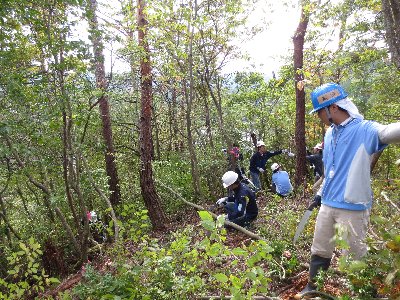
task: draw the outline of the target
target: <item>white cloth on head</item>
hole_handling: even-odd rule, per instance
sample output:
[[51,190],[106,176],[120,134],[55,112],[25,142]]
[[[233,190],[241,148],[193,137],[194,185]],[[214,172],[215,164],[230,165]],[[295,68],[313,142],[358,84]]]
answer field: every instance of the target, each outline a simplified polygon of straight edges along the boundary
[[357,118],[363,120],[364,118],[364,116],[359,113],[358,109],[354,103],[353,103],[349,97],[346,98],[341,100],[340,100],[335,103],[337,105],[343,109],[347,111],[352,118]]

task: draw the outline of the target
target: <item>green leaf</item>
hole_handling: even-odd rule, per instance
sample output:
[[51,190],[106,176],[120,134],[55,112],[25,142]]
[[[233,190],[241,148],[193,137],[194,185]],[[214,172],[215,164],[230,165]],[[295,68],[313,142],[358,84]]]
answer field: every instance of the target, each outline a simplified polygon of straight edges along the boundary
[[215,228],[215,223],[211,220],[205,220],[203,221],[202,222],[202,226],[206,229],[210,231],[213,231]]
[[214,275],[214,278],[220,282],[224,283],[228,282],[229,278],[223,273],[218,273]]
[[367,265],[365,262],[361,261],[353,261],[349,266],[349,271],[352,272],[356,272],[364,269],[368,266]]
[[232,253],[237,256],[243,256],[247,254],[247,251],[241,248],[236,248],[232,250]]
[[221,244],[217,243],[213,243],[208,251],[208,254],[211,256],[215,256],[219,255],[220,252],[222,247]]
[[251,271],[250,271],[246,273],[247,278],[248,278],[253,281],[257,280],[257,274]]
[[60,283],[59,279],[52,277],[51,277],[47,279],[50,283]]
[[198,213],[201,219],[201,220],[206,221],[213,221],[213,218],[211,214],[207,211],[199,211]]
[[242,285],[241,282],[240,278],[236,277],[238,276],[230,275],[230,277],[229,278],[231,282],[234,287],[240,289]]
[[24,243],[20,242],[19,244],[20,248],[26,252],[28,249],[26,245]]

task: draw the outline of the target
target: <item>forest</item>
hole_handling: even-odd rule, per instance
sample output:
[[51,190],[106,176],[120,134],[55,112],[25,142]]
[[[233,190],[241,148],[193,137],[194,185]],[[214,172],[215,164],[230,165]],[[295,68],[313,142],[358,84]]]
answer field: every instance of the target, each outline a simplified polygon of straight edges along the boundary
[[[0,12],[0,299],[264,299],[289,300],[307,284],[310,252],[318,209],[312,210],[303,230],[294,242],[294,237],[300,221],[315,196],[314,172],[306,157],[323,140],[328,128],[314,113],[310,93],[320,85],[331,82],[342,85],[365,118],[383,124],[400,122],[400,2],[396,0],[152,0],[1,0]],[[368,253],[357,261],[347,254],[346,232],[337,227],[334,237],[335,248],[330,268],[317,276],[318,292],[311,298],[337,300],[400,299],[400,147],[394,143],[375,155],[370,167],[373,202],[366,237]],[[251,59],[240,49],[262,31],[269,31],[268,23],[248,21],[259,8],[274,17],[277,6],[298,11],[297,24],[287,38],[291,42],[290,51],[281,54],[279,71],[265,74],[251,67],[226,73],[226,65]],[[269,151],[288,150],[269,159],[260,177],[263,189],[255,194],[259,215],[249,226],[240,227],[225,220],[225,211],[214,203],[228,193],[221,178],[226,171],[242,168],[249,179],[249,162],[261,139]],[[294,190],[286,197],[279,197],[270,190],[273,163],[278,163],[289,175]],[[277,41],[265,39],[263,47],[267,48]],[[236,145],[240,150],[240,160],[232,150]]]

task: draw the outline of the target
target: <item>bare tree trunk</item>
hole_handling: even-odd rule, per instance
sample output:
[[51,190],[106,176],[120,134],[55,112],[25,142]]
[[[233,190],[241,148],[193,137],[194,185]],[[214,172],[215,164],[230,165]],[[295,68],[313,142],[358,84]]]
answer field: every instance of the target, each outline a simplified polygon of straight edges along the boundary
[[154,136],[155,142],[155,152],[153,149],[154,159],[157,160],[161,159],[161,152],[160,145],[159,134],[160,130],[158,126],[159,126],[157,120],[158,115],[154,112],[153,117],[154,115],[154,126],[155,132]]
[[371,174],[373,170],[374,170],[375,166],[377,163],[380,157],[383,152],[383,150],[379,151],[373,154],[372,157],[370,165]]
[[[188,28],[190,29],[189,46],[188,53],[189,75],[189,93],[187,92],[186,83],[184,88],[185,94],[186,106],[186,118],[187,140],[188,148],[190,155],[191,163],[191,167],[192,183],[194,191],[194,198],[197,199],[200,197],[200,181],[197,160],[192,133],[192,122],[191,113],[194,94],[193,56],[193,48],[194,28],[188,24]],[[197,4],[196,0],[195,1],[194,14],[194,19],[196,19],[197,9]]]
[[11,244],[11,237],[10,232],[12,232],[17,239],[20,240],[20,236],[14,229],[10,223],[8,219],[7,214],[6,206],[3,199],[3,195],[6,191],[8,188],[11,177],[11,172],[10,163],[8,158],[6,158],[7,170],[8,168],[7,180],[4,186],[0,192],[0,210],[1,208],[0,215],[0,222],[2,218],[3,219],[8,229],[6,232],[7,237],[10,244]]
[[141,105],[140,128],[140,157],[141,161],[140,176],[140,182],[142,194],[151,221],[154,229],[166,229],[167,219],[161,205],[159,196],[156,192],[153,178],[152,167],[152,152],[153,146],[151,122],[152,116],[152,76],[150,58],[150,52],[148,43],[146,39],[147,22],[145,14],[145,0],[138,0],[138,12],[137,16],[138,30],[138,42],[143,54],[140,60],[141,90]]
[[[81,241],[79,253],[80,257],[79,266],[88,260],[87,253],[88,247],[89,225],[86,216],[87,209],[80,189],[79,158],[73,150],[72,121],[72,111],[68,96],[67,95],[65,90],[64,69],[58,69],[55,74],[58,80],[58,85],[61,92],[63,123],[63,156],[64,178],[67,189],[66,190],[70,193],[71,209],[73,213],[75,221],[75,225],[78,229],[80,241]],[[78,241],[76,239],[73,232],[59,207],[55,206],[54,209],[57,215],[61,221],[66,231],[69,235],[74,247],[79,247]],[[77,196],[80,209],[81,216],[84,221],[84,229],[82,233],[79,220],[77,218],[72,200],[73,200],[72,196],[71,187]],[[62,65],[64,62],[64,49],[61,47],[58,55],[54,53],[54,58],[57,65]],[[50,200],[51,194],[51,187],[47,187],[48,192],[47,196]],[[60,40],[66,40],[65,34],[60,34]]]
[[382,0],[382,9],[384,17],[386,33],[386,40],[389,46],[389,50],[392,56],[392,61],[399,70],[400,68],[400,4],[399,0]]
[[110,193],[110,201],[114,207],[121,202],[121,198],[118,174],[115,158],[115,151],[113,143],[113,138],[108,97],[106,93],[107,83],[105,74],[104,57],[103,51],[104,47],[101,40],[101,36],[98,22],[96,14],[97,8],[97,0],[90,0],[89,3],[88,11],[90,18],[89,24],[91,32],[90,37],[93,44],[95,64],[95,72],[97,88],[101,89],[103,92],[98,101],[99,105],[100,114],[102,122],[102,129],[103,139],[106,147],[105,154],[106,172],[108,176],[108,182]]
[[[345,37],[347,20],[349,16],[353,11],[353,8],[355,0],[346,0],[345,3],[346,9],[343,10],[343,12],[340,17],[340,28],[339,33],[338,46],[337,53],[341,53],[343,49],[344,43],[344,39]],[[341,81],[343,66],[340,66],[336,68],[336,69],[334,77],[334,81],[339,83]],[[320,85],[322,84],[321,82]]]
[[0,196],[1,209],[0,214],[1,219],[3,219],[8,229],[6,233],[8,239],[11,244],[11,237],[10,232],[14,234],[15,237],[19,240],[21,240],[21,238],[19,234],[15,231],[8,219],[2,197]]
[[294,63],[295,79],[296,101],[296,127],[295,131],[296,159],[296,163],[295,186],[298,187],[303,183],[306,173],[306,161],[305,124],[305,94],[303,80],[303,53],[305,36],[309,19],[307,12],[306,14],[303,7],[301,13],[301,18],[293,38],[294,48]]
[[198,93],[199,97],[203,100],[204,104],[204,114],[206,130],[209,141],[210,148],[214,148],[214,144],[213,140],[212,129],[211,118],[210,114],[209,99],[210,94],[209,90],[204,81],[204,77],[206,76],[201,76],[201,85],[199,85],[197,93]]

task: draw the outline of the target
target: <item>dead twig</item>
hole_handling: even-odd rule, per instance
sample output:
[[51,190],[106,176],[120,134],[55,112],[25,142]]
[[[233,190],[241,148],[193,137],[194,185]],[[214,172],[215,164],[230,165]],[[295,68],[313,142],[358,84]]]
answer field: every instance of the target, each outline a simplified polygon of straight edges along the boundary
[[381,194],[385,199],[387,201],[399,212],[400,212],[400,208],[394,203],[390,200],[386,193],[387,192],[382,191]]
[[302,275],[308,273],[308,270],[305,270],[292,277],[287,278],[286,281],[292,281],[297,279],[302,276],[304,276]]

